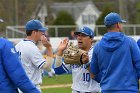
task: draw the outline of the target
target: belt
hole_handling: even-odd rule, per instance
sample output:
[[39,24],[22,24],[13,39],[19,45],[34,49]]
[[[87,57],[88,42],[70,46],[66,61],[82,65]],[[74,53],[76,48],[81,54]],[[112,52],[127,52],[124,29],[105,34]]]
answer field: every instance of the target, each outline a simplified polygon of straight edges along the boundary
[[77,93],[92,93],[90,92],[83,92],[77,91]]

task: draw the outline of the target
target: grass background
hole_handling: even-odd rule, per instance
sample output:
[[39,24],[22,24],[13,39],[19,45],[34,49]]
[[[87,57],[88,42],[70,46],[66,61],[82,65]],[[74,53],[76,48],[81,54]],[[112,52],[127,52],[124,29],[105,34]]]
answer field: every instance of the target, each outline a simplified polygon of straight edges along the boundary
[[[43,84],[40,86],[47,86],[58,85],[59,87],[59,84],[72,84],[72,75],[70,74],[65,74],[63,75],[58,75],[51,78],[50,78],[47,76],[43,77]],[[44,88],[42,89],[42,93],[71,93],[72,89],[71,91],[71,87],[62,87],[58,88]],[[140,85],[140,80],[139,83]]]
[[[72,75],[70,74],[65,74],[63,75],[57,75],[51,78],[47,76],[43,77],[43,84],[40,86],[50,86],[55,85],[59,86],[59,84],[71,84],[72,82]],[[62,87],[64,88],[61,87],[59,88],[44,88],[42,89],[42,93],[71,93],[71,87]]]
[[42,93],[71,93],[71,87],[66,87],[64,88],[52,88],[46,89],[42,89]]

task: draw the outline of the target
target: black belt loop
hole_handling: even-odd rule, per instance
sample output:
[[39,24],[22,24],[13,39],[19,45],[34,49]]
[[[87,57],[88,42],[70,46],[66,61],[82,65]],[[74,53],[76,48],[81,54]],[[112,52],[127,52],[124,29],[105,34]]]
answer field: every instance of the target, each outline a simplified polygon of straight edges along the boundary
[[[92,93],[90,92],[81,92],[84,93]],[[77,91],[77,93],[82,93],[79,91]]]

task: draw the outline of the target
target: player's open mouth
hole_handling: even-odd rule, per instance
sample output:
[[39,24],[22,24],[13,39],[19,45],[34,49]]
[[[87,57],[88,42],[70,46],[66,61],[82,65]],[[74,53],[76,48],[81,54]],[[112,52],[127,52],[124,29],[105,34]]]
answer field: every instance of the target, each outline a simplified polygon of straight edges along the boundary
[[78,44],[82,44],[83,43],[79,41]]

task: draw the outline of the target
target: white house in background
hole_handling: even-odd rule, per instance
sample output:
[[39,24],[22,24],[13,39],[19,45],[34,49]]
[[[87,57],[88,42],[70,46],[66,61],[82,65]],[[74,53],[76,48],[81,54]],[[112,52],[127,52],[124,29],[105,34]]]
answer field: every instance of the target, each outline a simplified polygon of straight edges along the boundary
[[75,20],[76,25],[79,27],[84,26],[84,25],[90,27],[92,29],[96,28],[95,27],[95,23],[96,21],[99,17],[101,13],[92,2],[87,0],[88,1],[74,3],[70,2],[66,3],[53,3],[53,5],[51,5],[51,7],[53,15],[56,15],[53,17],[56,17],[57,13],[60,11],[64,10],[68,12],[72,15]]
[[89,28],[94,29],[95,28],[96,20],[99,18],[100,12],[95,6],[96,5],[89,3],[91,4],[87,4],[86,8],[85,8],[76,21],[76,23],[78,26],[79,27],[84,26],[82,25],[86,26],[91,27]]
[[[50,5],[51,12],[54,18],[58,17],[56,16],[59,12],[63,10],[68,12],[68,13],[72,15],[75,20],[76,25],[79,27],[86,25],[87,26],[91,28],[92,29],[96,28],[95,27],[95,23],[96,21],[99,17],[101,13],[92,2],[87,0],[88,1],[74,3],[70,2],[66,3],[54,3]],[[45,3],[39,4],[39,5],[35,14],[37,15],[35,16],[38,16],[42,22],[46,20],[45,19],[47,15],[47,10],[46,5],[48,4],[44,4],[47,2],[43,2]]]

